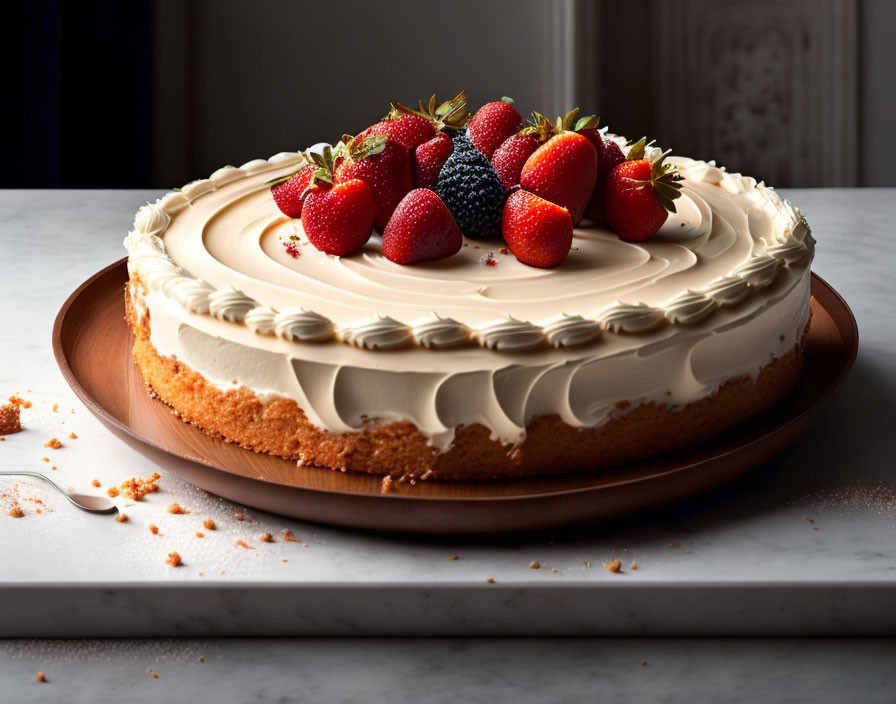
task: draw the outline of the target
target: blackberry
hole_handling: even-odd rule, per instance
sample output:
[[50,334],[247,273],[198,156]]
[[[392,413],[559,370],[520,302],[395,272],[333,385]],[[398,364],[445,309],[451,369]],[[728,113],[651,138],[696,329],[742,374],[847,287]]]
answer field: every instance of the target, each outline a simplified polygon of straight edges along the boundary
[[500,237],[501,214],[507,192],[487,157],[473,147],[466,135],[455,136],[455,149],[440,171],[434,189],[451,212],[461,232],[469,238],[478,239]]
[[475,148],[468,136],[466,128],[457,131],[452,137],[454,148],[455,151],[460,152],[475,150]]

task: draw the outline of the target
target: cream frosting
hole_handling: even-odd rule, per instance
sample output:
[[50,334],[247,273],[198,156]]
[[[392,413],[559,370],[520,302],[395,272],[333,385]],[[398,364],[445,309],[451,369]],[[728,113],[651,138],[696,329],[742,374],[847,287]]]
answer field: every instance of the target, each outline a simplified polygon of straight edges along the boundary
[[[281,216],[269,194],[266,182],[296,168],[303,156],[284,153],[238,167],[228,167],[140,209],[126,241],[130,272],[141,280],[144,290],[128,289],[137,306],[151,315],[151,340],[161,354],[176,357],[224,389],[243,383],[264,397],[293,398],[317,427],[344,433],[374,421],[411,420],[439,450],[449,447],[458,426],[481,422],[503,443],[517,443],[534,417],[556,413],[571,426],[594,427],[609,419],[618,400],[683,405],[713,392],[725,380],[746,373],[754,378],[761,367],[796,344],[809,316],[809,269],[814,243],[804,217],[770,188],[706,162],[675,158],[685,180],[678,208],[655,238],[642,244],[625,243],[603,228],[576,228],[572,251],[563,265],[547,271],[528,267],[495,250],[496,267],[482,264],[488,245],[470,240],[454,258],[404,267],[383,259],[376,236],[358,255],[342,258],[325,255],[306,242],[300,223]],[[286,242],[296,245],[297,258],[286,252]]]
[[[770,286],[782,264],[796,264],[811,256],[812,239],[800,213],[762,184],[703,162],[674,157],[685,179],[678,207],[656,237],[643,244],[626,243],[602,228],[576,228],[572,253],[560,267],[546,271],[525,266],[511,256],[491,253],[497,266],[484,266],[482,244],[468,241],[458,256],[413,266],[396,265],[382,257],[377,238],[353,257],[336,257],[319,252],[305,239],[300,222],[283,217],[270,197],[266,181],[296,167],[304,157],[283,152],[271,158],[224,169],[140,209],[127,242],[133,269],[152,290],[162,286],[186,309],[245,324],[259,335],[280,335],[277,316],[293,319],[297,308],[314,320],[298,322],[292,340],[314,342],[335,339],[371,350],[386,350],[412,343],[433,349],[474,343],[498,351],[585,345],[597,339],[598,329],[619,333],[640,333],[664,324],[689,325],[723,306],[735,305],[752,290]],[[290,256],[283,244],[291,243],[300,256]]]

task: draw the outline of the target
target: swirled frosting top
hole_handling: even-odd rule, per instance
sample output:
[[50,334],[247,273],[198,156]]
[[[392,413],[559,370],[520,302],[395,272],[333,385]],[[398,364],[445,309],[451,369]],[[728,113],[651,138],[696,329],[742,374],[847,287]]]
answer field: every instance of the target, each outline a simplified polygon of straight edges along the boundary
[[604,334],[640,333],[662,325],[690,325],[772,283],[780,267],[798,265],[811,255],[812,240],[802,215],[769,187],[705,162],[673,157],[685,180],[676,209],[656,236],[644,243],[626,243],[603,227],[576,227],[572,250],[562,264],[549,270],[524,266],[498,242],[465,241],[459,254],[442,260],[406,266],[385,260],[376,235],[360,252],[346,258],[324,254],[309,244],[298,221],[281,215],[265,183],[295,169],[302,156],[286,153],[235,168],[231,166],[141,209],[126,243],[131,268],[149,288],[163,291],[188,310],[245,325],[257,333],[300,342],[319,342],[334,339],[366,349],[392,349],[408,345],[435,348],[475,345],[499,351],[590,344]]

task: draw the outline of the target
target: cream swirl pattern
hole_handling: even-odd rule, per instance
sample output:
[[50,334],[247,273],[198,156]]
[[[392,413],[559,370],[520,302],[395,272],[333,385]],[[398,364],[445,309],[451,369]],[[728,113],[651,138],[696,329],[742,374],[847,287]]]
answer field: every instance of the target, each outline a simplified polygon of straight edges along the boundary
[[[814,242],[802,214],[765,185],[706,162],[675,158],[685,180],[679,208],[653,240],[638,244],[625,243],[599,228],[576,229],[572,253],[558,270],[530,269],[509,256],[493,254],[498,266],[484,267],[481,245],[470,242],[452,259],[406,268],[384,260],[374,239],[359,256],[344,259],[323,254],[307,244],[299,222],[283,218],[270,199],[266,182],[297,167],[305,157],[287,152],[236,167],[229,166],[139,209],[125,245],[129,253],[129,270],[151,291],[161,291],[187,310],[244,325],[257,334],[301,343],[336,341],[371,350],[393,350],[410,344],[436,350],[473,344],[498,352],[599,344],[601,330],[614,334],[641,334],[663,325],[692,325],[722,307],[738,305],[752,291],[772,286],[781,267],[801,266],[810,259]],[[284,241],[298,242],[301,255],[293,259],[284,252]]]

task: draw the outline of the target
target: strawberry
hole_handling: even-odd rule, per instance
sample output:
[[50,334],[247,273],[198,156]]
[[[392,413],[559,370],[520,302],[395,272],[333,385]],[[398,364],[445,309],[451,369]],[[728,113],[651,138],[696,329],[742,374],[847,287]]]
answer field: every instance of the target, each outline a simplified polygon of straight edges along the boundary
[[379,134],[353,137],[346,135],[336,150],[338,164],[335,169],[334,179],[337,183],[358,178],[365,182],[372,191],[375,205],[374,227],[381,232],[391,216],[396,206],[412,187],[411,165],[407,150],[398,144]]
[[439,196],[428,188],[419,188],[409,192],[400,202],[384,230],[382,238],[383,255],[391,261],[400,264],[407,264],[444,258],[457,253],[462,247],[463,237],[451,214]]
[[405,114],[393,109],[387,118],[369,127],[363,134],[364,136],[378,134],[386,136],[392,142],[400,145],[409,151],[432,138],[436,131],[432,123],[424,117],[412,114]]
[[410,151],[433,138],[436,134],[444,129],[459,129],[467,120],[466,96],[464,90],[454,98],[437,105],[436,94],[432,95],[426,107],[421,100],[416,111],[399,103],[391,104],[389,112],[383,120],[365,130],[361,135],[382,134]]
[[533,135],[514,134],[504,141],[495,151],[491,158],[491,162],[505,188],[509,189],[519,184],[522,167],[528,158],[539,146],[539,139]]
[[452,153],[454,146],[451,137],[443,132],[439,132],[436,136],[420,145],[412,153],[412,163],[415,187],[429,187],[434,184],[442,167]]
[[308,187],[311,182],[316,166],[309,164],[295,172],[273,182],[270,188],[274,200],[283,214],[291,218],[299,218]]
[[531,266],[542,267],[551,267],[557,265],[566,257],[572,244],[573,222],[568,210],[525,190],[517,190],[508,197],[503,210],[502,219],[502,234],[509,248],[520,262]]
[[319,250],[328,254],[339,256],[346,256],[360,249],[369,239],[374,217],[374,199],[371,190],[363,180],[351,179],[333,185],[321,182],[316,183],[305,199],[302,215],[302,226],[310,242]]
[[[580,221],[594,189],[597,176],[598,155],[592,143],[587,137],[569,129],[579,110],[575,109],[562,118],[557,119],[556,133],[531,154],[523,166],[520,182],[522,188],[568,209],[575,225]],[[546,129],[543,122],[538,129]]]
[[468,136],[475,147],[487,157],[491,158],[496,149],[510,136],[520,130],[524,121],[521,115],[513,106],[513,100],[505,97],[501,100],[485,104],[474,114],[468,126]]
[[642,139],[631,147],[626,160],[616,165],[608,174],[606,186],[606,219],[611,229],[623,240],[636,242],[646,240],[657,232],[666,220],[669,212],[676,212],[674,201],[680,194],[680,177],[674,167],[664,162],[666,152],[651,160],[644,157],[646,144]]
[[625,157],[619,147],[613,140],[601,138],[600,148],[598,176],[594,191],[585,212],[585,216],[594,223],[602,223],[605,219],[605,200],[607,176],[615,165],[624,161]]

